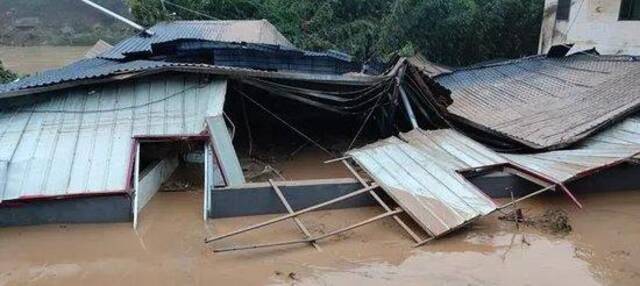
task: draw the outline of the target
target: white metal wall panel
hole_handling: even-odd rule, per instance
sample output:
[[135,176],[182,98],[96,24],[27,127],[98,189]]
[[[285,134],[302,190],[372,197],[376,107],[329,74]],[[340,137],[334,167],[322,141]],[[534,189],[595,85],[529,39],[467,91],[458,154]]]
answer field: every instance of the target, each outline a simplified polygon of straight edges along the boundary
[[138,223],[140,214],[142,210],[151,199],[159,190],[161,186],[171,175],[179,165],[179,161],[177,157],[170,158],[166,158],[156,164],[157,165],[152,166],[150,170],[145,170],[141,171],[136,167],[137,171],[142,173],[135,176],[140,180],[136,185],[135,192],[134,213],[134,228],[136,228]]
[[95,86],[71,89],[40,95],[45,100],[19,109],[0,113],[0,161],[8,161],[0,200],[93,193],[121,192],[127,188],[127,181],[133,137],[152,135],[163,136],[199,134],[205,130],[205,117],[221,115],[226,89],[226,80],[211,80],[195,75],[164,75]]
[[212,117],[207,117],[206,120],[214,151],[222,170],[224,176],[227,180],[227,185],[232,186],[240,185],[245,183],[244,175],[239,161],[232,143],[232,140],[228,133],[226,125],[223,116],[216,116]]

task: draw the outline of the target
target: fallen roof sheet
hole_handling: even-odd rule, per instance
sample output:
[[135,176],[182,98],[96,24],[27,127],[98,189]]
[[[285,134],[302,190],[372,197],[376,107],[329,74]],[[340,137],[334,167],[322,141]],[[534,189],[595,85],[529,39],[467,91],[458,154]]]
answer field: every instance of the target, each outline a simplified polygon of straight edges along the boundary
[[133,136],[185,136],[198,135],[205,132],[205,116],[221,116],[226,90],[226,80],[211,80],[193,75],[180,76],[148,78],[108,85],[69,89],[17,109],[2,111],[0,117],[0,201],[33,198],[120,192],[126,191],[129,185]]
[[402,133],[399,137],[405,140],[411,145],[417,148],[430,157],[433,161],[450,170],[456,170],[483,167],[493,165],[507,164],[507,160],[492,150],[481,144],[460,133],[450,129],[428,130],[428,131],[417,129],[406,133]]
[[529,172],[539,178],[544,178],[550,184],[562,184],[594,173],[602,169],[614,166],[640,154],[640,116],[630,118],[595,136],[573,149],[545,152],[533,154],[514,154],[498,153],[452,129],[444,129],[427,131],[418,129],[398,135],[401,139],[394,137],[388,138],[348,152],[347,155],[352,157],[415,221],[429,233],[437,237],[482,215],[486,215],[495,209],[496,205],[458,172],[473,169],[504,167],[511,166]]
[[451,169],[446,165],[439,164],[437,158],[422,151],[418,148],[395,137],[391,137],[346,153],[353,158],[423,229],[432,236],[437,237],[447,233],[483,215],[490,213],[496,209],[496,204],[461,175]]
[[165,22],[159,23],[149,29],[154,35],[140,34],[136,36],[129,38],[117,44],[113,48],[98,57],[113,59],[123,59],[127,54],[142,53],[151,53],[151,45],[155,44],[185,39],[194,40],[214,41],[225,42],[268,44],[291,48],[295,48],[272,24],[265,20],[223,20],[219,21],[185,21]]
[[637,155],[640,151],[640,117],[635,116],[625,120],[598,134],[585,140],[584,142],[572,149],[545,152],[534,154],[501,154],[506,158],[515,163],[544,174],[548,177],[560,182],[566,182],[586,176],[598,170],[613,166]]
[[580,140],[640,108],[640,61],[633,57],[621,56],[600,56],[584,54],[560,58],[551,58],[544,56],[537,56],[477,67],[459,70],[436,78],[438,82],[452,91],[453,104],[448,108],[449,112],[466,124],[499,137],[513,140],[534,149],[555,149],[567,146]]

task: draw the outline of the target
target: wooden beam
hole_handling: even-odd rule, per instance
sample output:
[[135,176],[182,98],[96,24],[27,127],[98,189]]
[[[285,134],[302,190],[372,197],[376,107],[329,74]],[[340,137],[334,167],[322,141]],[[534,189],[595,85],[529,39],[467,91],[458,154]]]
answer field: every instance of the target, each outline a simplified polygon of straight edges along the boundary
[[543,193],[552,189],[555,189],[556,185],[550,185],[537,191],[531,193],[520,198],[516,200],[514,200],[504,205],[497,208],[496,210],[501,210],[505,208],[509,207],[518,203],[519,202],[537,195]]
[[345,160],[351,158],[350,156],[345,156],[337,158],[336,158],[324,161],[323,163],[327,164]]
[[[402,221],[399,216],[395,215],[394,214],[393,218],[414,240],[416,243],[420,243],[422,241],[421,238]],[[367,183],[357,172],[346,160],[342,160],[342,162],[346,167],[361,184],[363,187],[367,187],[369,185]],[[374,190],[369,192],[372,196],[388,213],[391,209],[378,195]]]
[[295,212],[288,215],[283,216],[250,226],[219,236],[205,239],[205,243],[209,243],[215,241],[225,238],[233,236],[255,229],[270,225],[311,211],[316,210],[321,208],[350,198],[369,191],[378,187],[375,183],[374,185],[361,189],[328,201],[318,204],[309,207]]
[[295,240],[279,242],[252,245],[242,246],[237,246],[226,248],[214,249],[214,252],[220,252],[253,249],[271,247],[289,245],[294,244],[307,243],[320,240],[329,237],[363,226],[390,216],[393,216],[404,211],[401,209],[397,209],[390,212],[387,212],[352,225],[318,236],[301,240]]
[[[289,214],[295,213],[279,188],[274,182],[272,179],[268,179],[269,183],[287,210]],[[304,226],[298,217],[293,217],[294,222],[295,222],[298,227],[303,233],[307,239],[311,237],[311,235],[307,228]],[[312,241],[311,244],[316,250],[321,251],[321,249],[318,244],[314,241]]]

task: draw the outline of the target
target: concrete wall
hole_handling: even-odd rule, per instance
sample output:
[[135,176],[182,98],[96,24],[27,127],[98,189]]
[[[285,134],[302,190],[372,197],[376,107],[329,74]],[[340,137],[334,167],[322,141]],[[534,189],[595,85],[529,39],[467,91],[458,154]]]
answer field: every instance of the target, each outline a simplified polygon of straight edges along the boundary
[[[209,213],[209,218],[217,218],[280,213],[287,213],[286,209],[269,183],[249,183],[241,186],[210,190],[209,198],[211,207]],[[330,179],[328,180],[313,180],[278,182],[278,185],[286,199],[294,210],[299,210],[353,192],[363,187],[353,179]],[[362,194],[326,207],[326,209],[346,208],[368,206],[373,206],[377,204],[370,194]],[[381,192],[377,192],[385,197]]]
[[552,45],[572,43],[576,45],[573,50],[578,51],[595,47],[602,54],[615,54],[640,55],[640,21],[618,21],[622,0],[573,0],[570,11],[569,20],[556,20],[556,15],[558,0],[546,0],[540,38],[539,53],[546,53]]
[[69,199],[59,199],[4,203],[0,205],[0,227],[32,225],[47,224],[93,223],[127,222],[132,220],[132,204],[131,199],[127,193],[104,196],[80,197]]

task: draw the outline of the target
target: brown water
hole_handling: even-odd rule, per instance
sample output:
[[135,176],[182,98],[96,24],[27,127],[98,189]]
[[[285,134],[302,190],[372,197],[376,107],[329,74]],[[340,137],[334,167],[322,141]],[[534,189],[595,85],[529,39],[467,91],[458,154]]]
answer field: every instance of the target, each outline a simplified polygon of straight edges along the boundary
[[[531,228],[516,229],[513,223],[498,220],[495,216],[485,218],[466,229],[421,248],[413,248],[411,241],[391,219],[381,221],[320,243],[322,253],[306,245],[237,252],[212,253],[212,247],[300,238],[301,234],[291,222],[284,222],[269,228],[210,245],[203,244],[202,240],[207,234],[221,233],[264,220],[272,216],[246,217],[214,220],[205,225],[201,219],[201,194],[192,193],[159,193],[144,210],[138,231],[133,231],[130,224],[56,225],[9,228],[0,229],[0,285],[265,285],[437,285],[640,285],[640,192],[611,193],[580,196],[586,208],[578,211],[563,197],[547,196],[532,200],[523,205],[529,215],[541,212],[543,208],[560,207],[568,210],[573,232],[565,237],[550,235]],[[364,208],[315,212],[302,217],[305,224],[316,234],[381,213],[379,208]]]
[[25,47],[15,46],[8,46],[0,45],[0,59],[5,67],[22,75],[29,74],[40,71],[54,68],[58,68],[75,61],[81,59],[84,55],[91,47],[87,46],[29,46]]

